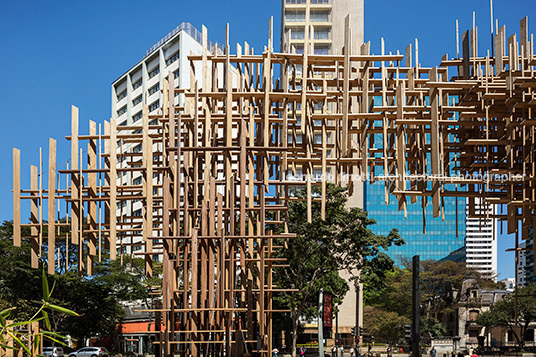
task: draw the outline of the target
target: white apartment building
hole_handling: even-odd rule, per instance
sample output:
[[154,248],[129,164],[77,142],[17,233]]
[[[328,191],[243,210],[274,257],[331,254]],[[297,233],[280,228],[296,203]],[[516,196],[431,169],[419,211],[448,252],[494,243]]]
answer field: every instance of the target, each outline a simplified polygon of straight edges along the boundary
[[469,218],[469,200],[466,201],[466,263],[467,267],[471,267],[477,269],[480,273],[493,275],[496,280],[497,268],[497,219],[491,218],[487,218],[486,216],[495,214],[496,210],[496,205],[487,205],[487,208],[478,197],[475,201],[475,214],[484,218]]
[[[298,53],[304,53],[306,8],[309,1],[309,23],[313,30],[309,37],[311,41],[310,54],[324,55],[341,54],[344,46],[345,20],[346,16],[350,14],[351,43],[353,54],[357,51],[359,46],[364,42],[364,0],[281,0],[282,4],[281,27],[281,52],[286,52],[293,49]],[[357,292],[354,285],[350,283],[350,289],[339,308],[338,323],[341,342],[347,346],[352,344],[354,339],[350,334],[352,328],[363,325],[362,318],[362,287]],[[351,207],[364,207],[363,200],[363,182],[354,182],[354,194],[350,196],[347,204]],[[295,110],[296,120],[301,121],[301,103],[297,103],[296,108],[289,106],[289,110]],[[321,144],[321,133],[314,133],[314,143]],[[315,180],[320,178],[320,168],[313,167]],[[305,325],[309,333],[314,330],[315,323]],[[351,276],[345,271],[340,271],[342,277],[348,280]],[[302,136],[299,131],[296,135],[296,143],[301,143]],[[321,110],[321,103],[316,103],[312,110],[317,111]],[[297,76],[301,75],[301,66],[297,66]],[[303,174],[300,170],[296,175],[299,180]],[[330,143],[332,138],[328,135],[327,139]],[[335,327],[332,334],[335,339]],[[330,150],[326,155],[330,156]]]
[[518,252],[517,275],[517,286],[521,288],[525,287],[530,283],[534,282],[534,254],[532,251],[533,240],[532,233],[529,237],[529,239],[521,241],[518,245],[519,250]]
[[[314,54],[342,54],[342,49],[344,45],[344,31],[345,17],[350,13],[350,25],[351,31],[352,47],[356,50],[356,43],[362,44],[364,40],[364,0],[310,0],[310,15],[309,19],[310,23],[314,28],[314,33],[311,37],[314,45]],[[304,48],[306,0],[282,0],[282,15],[281,48],[283,52],[290,46],[294,46],[297,53],[303,53]]]
[[[164,80],[171,71],[174,88],[190,88],[190,63],[187,57],[192,53],[198,55],[202,54],[202,33],[189,22],[183,22],[147,50],[143,58],[112,83],[112,118],[116,120],[117,126],[128,125],[141,125],[143,102],[148,105],[149,114],[161,114],[161,107],[164,102],[162,92]],[[118,253],[128,254],[143,250],[142,239],[141,235],[135,238],[121,238],[118,233]],[[143,210],[141,201],[134,202],[120,201],[117,207],[119,217],[142,216]],[[124,172],[118,179],[118,185],[138,185],[143,181],[140,172],[133,173]],[[124,153],[134,153],[141,151],[141,144],[135,145],[125,143],[119,140],[117,149]],[[183,95],[176,95],[175,105],[180,106],[184,104]],[[218,46],[208,41],[208,51],[216,50],[222,52]],[[127,167],[128,162],[120,162],[120,167]],[[196,66],[196,73],[200,73],[201,69]],[[204,85],[200,82],[200,87]]]

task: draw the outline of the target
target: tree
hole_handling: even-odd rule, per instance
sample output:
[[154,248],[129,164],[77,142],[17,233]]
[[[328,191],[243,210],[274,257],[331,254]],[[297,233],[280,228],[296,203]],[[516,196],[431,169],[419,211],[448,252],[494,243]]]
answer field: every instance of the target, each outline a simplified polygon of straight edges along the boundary
[[[104,253],[101,262],[96,264],[93,277],[80,278],[77,274],[76,269],[67,269],[60,267],[62,274],[57,274],[48,278],[55,283],[54,295],[51,299],[51,303],[64,306],[81,314],[81,317],[74,318],[60,311],[54,311],[49,314],[53,330],[67,332],[74,338],[83,339],[99,334],[112,336],[116,334],[118,325],[122,323],[124,311],[119,302],[127,300],[143,299],[148,297],[145,281],[138,267],[144,263],[142,259],[124,260],[129,262],[121,266],[118,261],[110,261]],[[30,268],[30,249],[29,244],[23,241],[22,247],[13,247],[12,242],[12,223],[5,221],[0,227],[0,309],[10,306],[16,306],[12,316],[22,320],[27,319],[35,313],[36,308],[35,297],[40,295],[41,280],[39,270]],[[57,245],[60,251],[62,242],[60,240]]]
[[[441,262],[430,260],[421,262],[420,282],[421,292],[421,332],[427,338],[439,337],[446,333],[446,322],[450,314],[455,314],[460,304],[462,285],[469,280],[481,288],[497,288],[498,284],[492,281],[489,276],[484,276],[474,269],[466,267],[465,263],[458,263],[450,261]],[[392,312],[411,319],[412,281],[412,272],[411,265],[407,265],[404,269],[397,268],[386,274],[385,285],[377,285],[373,281],[365,280],[364,288],[365,292],[365,303],[387,312]]]
[[[38,348],[41,342],[45,339],[60,343],[66,337],[51,331],[49,312],[59,312],[67,315],[79,317],[79,315],[75,312],[66,308],[52,304],[51,299],[52,291],[49,287],[48,280],[43,265],[42,272],[42,299],[40,303],[36,305],[36,311],[34,315],[28,319],[23,319],[26,321],[11,321],[12,313],[17,307],[8,307],[0,311],[0,348],[7,350],[18,350],[22,349],[26,354],[33,357],[39,354]],[[43,322],[45,328],[37,331],[30,326],[41,321]]]
[[390,312],[370,306],[366,306],[364,310],[364,325],[367,326],[368,332],[378,340],[386,342],[391,345],[397,345],[404,337],[405,329],[405,325],[409,324],[412,322],[408,317],[399,315],[395,312]]
[[519,289],[518,304],[518,311],[516,316],[515,300],[512,295],[506,296],[501,300],[494,304],[491,309],[480,314],[477,318],[476,322],[481,325],[488,327],[494,327],[499,326],[508,328],[516,340],[521,350],[524,348],[525,340],[530,323],[536,321],[536,284],[531,284],[526,287]]
[[412,299],[411,291],[412,287],[412,280],[411,271],[396,267],[391,271],[386,272],[385,277],[380,284],[375,279],[371,279],[365,274],[363,283],[364,299],[364,304],[373,306],[389,312],[394,312],[402,316],[411,317]]
[[[293,196],[298,199],[290,202],[288,212],[289,231],[297,234],[297,238],[289,240],[287,248],[281,251],[281,256],[287,259],[289,268],[275,270],[274,279],[279,287],[293,290],[285,293],[278,299],[278,303],[289,308],[292,322],[292,355],[296,356],[296,344],[300,317],[312,318],[316,313],[318,302],[318,293],[321,288],[333,295],[334,304],[340,303],[348,289],[348,283],[340,277],[339,272],[345,270],[352,274],[352,282],[356,281],[355,271],[359,269],[366,274],[374,274],[378,279],[382,279],[387,271],[393,269],[393,261],[383,251],[394,245],[400,245],[404,243],[395,229],[388,236],[376,235],[367,227],[375,223],[365,212],[358,208],[346,208],[347,190],[328,183],[326,198],[326,218],[322,221],[320,202],[313,202],[312,210],[313,214],[312,222],[307,222],[306,190],[302,189],[293,192]],[[316,197],[320,196],[320,189],[314,188],[312,193]]]

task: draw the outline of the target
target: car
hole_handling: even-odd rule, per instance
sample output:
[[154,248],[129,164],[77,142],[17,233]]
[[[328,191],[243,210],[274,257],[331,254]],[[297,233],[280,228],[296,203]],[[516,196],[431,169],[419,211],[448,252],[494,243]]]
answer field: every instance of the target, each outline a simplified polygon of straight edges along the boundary
[[64,357],[64,352],[62,347],[43,347],[43,351],[42,355],[44,356],[57,357]]
[[82,348],[69,354],[69,357],[108,357],[108,351],[103,347],[84,347]]

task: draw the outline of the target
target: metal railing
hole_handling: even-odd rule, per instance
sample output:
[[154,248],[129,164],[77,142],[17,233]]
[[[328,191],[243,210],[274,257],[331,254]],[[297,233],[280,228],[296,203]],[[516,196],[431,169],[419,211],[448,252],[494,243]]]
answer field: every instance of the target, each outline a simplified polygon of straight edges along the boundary
[[[202,42],[202,32],[200,31],[189,22],[182,22],[176,27],[172,30],[156,43],[149,48],[146,52],[143,58],[147,57],[172,37],[178,33],[179,31],[183,30],[192,37],[196,41],[201,44]],[[216,43],[213,43],[210,41],[208,41],[208,46],[210,50],[216,45],[220,50],[224,50]]]

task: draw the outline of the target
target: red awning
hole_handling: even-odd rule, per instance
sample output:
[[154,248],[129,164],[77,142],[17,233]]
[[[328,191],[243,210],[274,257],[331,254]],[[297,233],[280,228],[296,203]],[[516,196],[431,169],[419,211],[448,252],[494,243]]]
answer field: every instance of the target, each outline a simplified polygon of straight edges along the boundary
[[[152,332],[156,332],[154,322],[126,322],[122,324],[122,331],[121,329],[122,334],[140,334]],[[165,330],[165,325],[162,325],[161,330]]]

